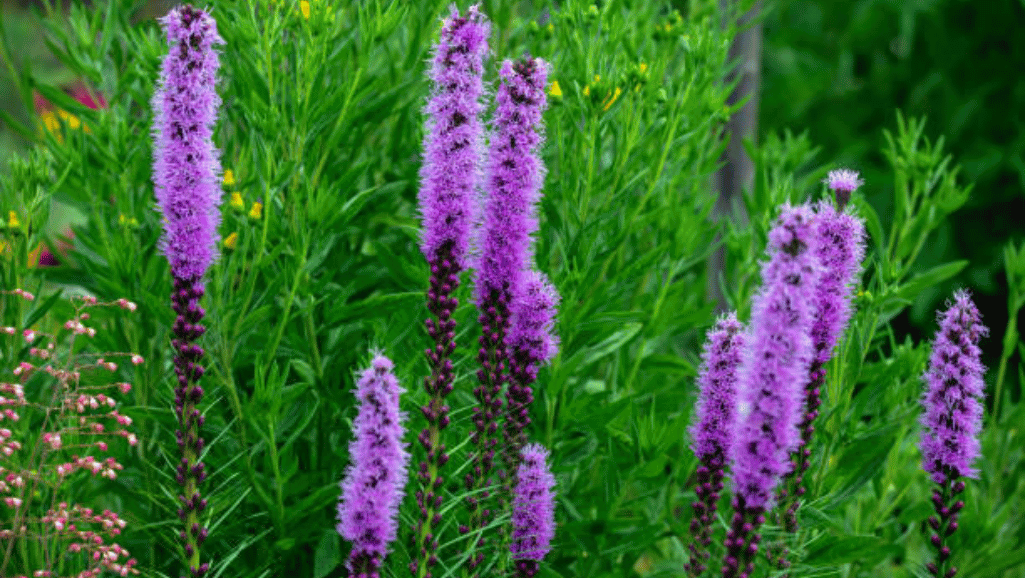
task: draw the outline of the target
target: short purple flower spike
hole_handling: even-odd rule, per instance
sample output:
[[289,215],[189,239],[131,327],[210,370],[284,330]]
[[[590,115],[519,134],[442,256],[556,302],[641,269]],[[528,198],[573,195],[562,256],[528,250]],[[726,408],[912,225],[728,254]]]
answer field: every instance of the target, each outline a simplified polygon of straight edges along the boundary
[[154,159],[153,176],[157,200],[164,218],[164,232],[160,245],[169,261],[173,280],[172,307],[177,316],[173,326],[174,367],[177,379],[175,412],[178,419],[177,442],[183,455],[177,467],[176,480],[182,487],[178,515],[184,527],[180,534],[190,576],[201,578],[209,572],[209,563],[200,563],[200,548],[208,535],[199,518],[207,503],[198,489],[206,477],[204,464],[199,461],[204,445],[201,433],[204,417],[198,408],[204,393],[199,381],[204,372],[201,362],[205,350],[196,343],[206,330],[202,323],[205,312],[198,302],[204,293],[203,276],[217,254],[217,229],[220,219],[219,205],[221,198],[219,154],[211,140],[220,100],[215,88],[219,63],[215,46],[225,43],[218,34],[215,21],[209,14],[186,4],[170,11],[161,21],[170,49],[163,61],[152,104],[154,109]]
[[692,504],[694,511],[690,528],[693,540],[689,547],[691,556],[684,569],[692,576],[698,576],[706,570],[704,561],[710,557],[711,531],[724,478],[734,430],[735,411],[737,400],[737,374],[746,340],[743,326],[732,312],[718,320],[716,324],[708,333],[702,356],[702,363],[698,380],[699,394],[694,421],[690,429],[692,449],[699,460],[695,490],[698,500]]
[[938,314],[940,327],[936,334],[928,369],[923,378],[928,386],[921,402],[925,410],[921,418],[923,429],[921,440],[924,468],[936,483],[942,484],[960,477],[978,478],[978,473],[973,464],[980,454],[978,438],[982,424],[984,389],[983,376],[985,369],[981,362],[980,338],[988,335],[988,328],[981,324],[981,316],[968,293],[962,290],[955,293],[953,302],[946,311]]
[[936,550],[936,561],[925,565],[933,577],[953,578],[959,569],[951,565],[951,550],[944,542],[958,529],[958,515],[965,503],[957,497],[967,486],[959,477],[978,478],[978,472],[973,465],[980,455],[979,436],[982,426],[985,369],[981,362],[980,339],[988,335],[988,328],[981,323],[981,316],[967,291],[958,290],[947,310],[938,314],[939,328],[934,339],[928,368],[923,377],[927,388],[922,398],[924,412],[920,419],[922,427],[920,445],[923,456],[923,467],[937,485],[931,497],[935,512],[927,521],[933,533],[930,542]]
[[510,552],[515,563],[516,575],[521,578],[530,578],[538,573],[538,564],[550,551],[555,532],[554,505],[554,492],[555,480],[546,462],[549,452],[540,444],[529,444],[522,449],[522,461],[517,473],[517,481],[513,495],[512,526],[513,530]]
[[827,178],[823,181],[835,193],[838,204],[841,210],[848,202],[852,193],[858,188],[864,184],[863,180],[859,178],[859,172],[847,169],[838,169],[829,172]]
[[[557,353],[559,340],[554,331],[554,319],[559,299],[557,291],[544,274],[534,270],[525,271],[519,295],[514,298],[510,322],[511,326],[506,342],[510,352],[509,374],[503,454],[506,472],[515,473],[519,468],[521,452],[527,441],[526,429],[530,423],[529,410],[534,398],[531,385],[536,381],[539,366],[548,361]],[[506,480],[508,490],[514,482],[514,476],[509,475]]]
[[377,578],[390,543],[396,538],[398,509],[403,497],[409,456],[402,440],[405,415],[399,408],[399,397],[402,390],[392,372],[393,362],[378,353],[372,360],[370,368],[364,371],[357,384],[356,396],[360,403],[353,425],[354,436],[349,446],[349,454],[352,461],[341,484],[342,493],[339,505],[337,531],[353,545],[348,564],[351,575],[369,578]]
[[791,467],[790,454],[800,442],[798,426],[802,416],[803,394],[813,354],[811,336],[816,289],[821,272],[817,254],[819,241],[814,228],[815,215],[809,205],[785,206],[769,234],[768,260],[762,264],[762,288],[753,298],[750,327],[751,335],[739,369],[738,390],[739,403],[734,442],[731,452],[735,489],[733,502],[734,514],[726,541],[726,554],[723,570],[724,578],[736,578],[750,575],[760,538],[756,528],[765,521],[764,514],[773,506],[777,485]]
[[172,274],[178,279],[200,279],[217,256],[217,229],[220,222],[221,183],[219,153],[211,140],[221,100],[215,89],[219,61],[215,45],[225,44],[217,32],[215,20],[201,10],[185,5],[172,11],[160,20],[165,29],[171,50],[163,62],[156,92],[153,98],[154,174],[158,204],[165,220],[161,246],[171,265]]

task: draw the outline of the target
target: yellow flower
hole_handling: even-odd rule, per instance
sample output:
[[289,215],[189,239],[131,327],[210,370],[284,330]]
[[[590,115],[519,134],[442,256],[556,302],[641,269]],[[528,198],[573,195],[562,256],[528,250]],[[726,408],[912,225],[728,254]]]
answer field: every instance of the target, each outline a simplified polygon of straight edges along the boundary
[[622,89],[620,87],[616,87],[615,92],[608,97],[603,107],[603,111],[608,111],[609,109],[622,93]]
[[550,96],[553,101],[559,101],[563,99],[563,90],[561,86],[559,86],[559,81],[557,80],[551,82],[551,88],[548,89],[548,96]]
[[81,122],[76,116],[71,114],[64,110],[60,109],[57,114],[63,120],[64,120],[71,129],[76,130],[81,127]]
[[16,211],[9,211],[8,227],[14,229],[21,227]]
[[235,185],[235,178],[232,169],[225,169],[223,176],[223,182],[224,186],[231,186]]
[[234,250],[237,246],[238,232],[233,232],[223,240],[223,244],[226,248],[230,250]]
[[239,212],[244,212],[245,208],[245,203],[240,193],[236,192],[232,192],[230,200],[230,206],[235,210]]
[[249,212],[248,216],[253,219],[260,219],[262,214],[262,203],[256,201],[252,206]]
[[60,126],[60,122],[58,121],[55,113],[51,111],[45,111],[41,116],[43,123],[44,127],[51,133],[55,133],[59,130]]
[[119,216],[119,224],[129,227],[134,227],[138,226],[138,221],[133,217],[129,217],[122,213]]
[[310,4],[308,0],[301,0],[300,5],[300,10],[304,18],[308,20],[310,16]]
[[588,85],[584,87],[583,91],[582,91],[585,96],[589,96],[590,94],[590,85]]
[[549,32],[550,33],[554,33],[554,24],[550,22],[547,27],[547,29]]
[[647,70],[648,66],[646,63],[642,62],[639,65],[639,69],[641,74],[644,74]]

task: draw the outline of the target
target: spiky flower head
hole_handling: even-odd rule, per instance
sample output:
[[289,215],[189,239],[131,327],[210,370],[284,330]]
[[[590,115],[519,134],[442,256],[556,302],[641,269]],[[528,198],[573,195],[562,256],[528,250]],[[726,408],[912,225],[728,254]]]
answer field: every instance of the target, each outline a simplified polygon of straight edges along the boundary
[[554,330],[554,318],[560,298],[557,291],[544,274],[533,269],[523,273],[522,284],[519,289],[519,295],[515,297],[511,307],[510,331],[507,337],[507,343],[512,350],[525,352],[534,363],[542,363],[551,359],[558,351],[559,339]]
[[743,498],[747,507],[768,509],[773,503],[775,490],[780,480],[791,468],[790,454],[800,442],[798,424],[802,416],[803,389],[807,382],[813,351],[811,337],[815,291],[820,275],[820,266],[816,256],[818,240],[814,230],[814,213],[808,205],[785,206],[769,234],[768,259],[762,266],[763,286],[753,298],[750,327],[751,335],[739,371],[738,389],[739,409],[734,443],[732,447],[733,474],[737,495]]
[[522,461],[517,473],[517,483],[514,490],[512,518],[513,533],[510,551],[514,560],[541,561],[550,550],[555,531],[554,506],[554,492],[555,480],[547,464],[548,451],[541,444],[529,444],[522,449]]
[[180,279],[200,279],[218,254],[218,226],[220,222],[221,183],[219,153],[211,140],[221,100],[215,89],[219,60],[215,46],[225,43],[218,34],[215,20],[208,14],[189,4],[171,10],[162,20],[171,49],[162,64],[156,92],[153,98],[154,174],[155,192],[164,220],[164,232],[160,247],[169,260],[174,277]]
[[816,229],[819,240],[818,256],[822,266],[822,274],[816,293],[817,311],[812,333],[816,351],[816,361],[825,365],[831,358],[833,349],[851,317],[851,300],[865,254],[865,227],[862,219],[835,207],[824,200],[816,205]]
[[349,560],[350,571],[374,574],[387,553],[389,543],[395,540],[397,529],[396,517],[404,492],[409,455],[403,442],[405,414],[399,410],[399,396],[402,391],[394,374],[392,361],[381,354],[376,354],[371,363],[371,367],[364,371],[357,384],[356,396],[359,401],[359,409],[353,424],[353,438],[348,448],[352,461],[341,484],[342,494],[338,509],[337,531],[353,545]]
[[710,465],[720,468],[725,467],[733,434],[737,392],[737,373],[746,341],[743,325],[738,321],[735,312],[731,312],[719,319],[707,335],[698,381],[699,395],[695,413],[695,419],[690,430],[692,440],[691,448],[702,463],[708,461]]
[[543,141],[542,115],[547,105],[545,90],[549,65],[544,60],[527,55],[515,62],[505,59],[499,73],[501,80],[496,96],[496,108],[493,119],[487,174],[487,198],[481,237],[478,242],[480,251],[476,286],[478,306],[483,307],[494,291],[505,293],[510,300],[518,291],[522,271],[527,270],[533,253],[530,237],[539,228],[535,209],[546,170],[540,157],[540,146]]
[[979,473],[973,466],[980,453],[979,435],[982,425],[984,386],[983,376],[985,369],[981,362],[981,351],[978,345],[981,338],[988,335],[988,328],[981,323],[981,316],[967,291],[959,290],[954,295],[954,300],[945,311],[938,312],[939,328],[935,334],[928,369],[922,377],[927,387],[921,400],[924,410],[919,420],[923,428],[920,441],[924,469],[936,483],[942,484],[961,476],[977,478]]
[[838,206],[842,209],[846,205],[854,191],[865,183],[859,176],[859,172],[848,169],[837,169],[829,172],[827,178],[823,181],[835,194]]
[[440,260],[443,246],[450,244],[450,253],[459,269],[466,269],[471,230],[478,218],[478,188],[481,180],[484,148],[483,126],[479,118],[483,111],[483,64],[487,55],[490,24],[476,5],[470,7],[463,18],[453,4],[451,15],[444,21],[439,42],[435,45],[430,72],[433,85],[431,95],[425,108],[426,122],[423,163],[420,170],[421,186],[418,194],[419,208],[423,221],[421,250],[432,265]]

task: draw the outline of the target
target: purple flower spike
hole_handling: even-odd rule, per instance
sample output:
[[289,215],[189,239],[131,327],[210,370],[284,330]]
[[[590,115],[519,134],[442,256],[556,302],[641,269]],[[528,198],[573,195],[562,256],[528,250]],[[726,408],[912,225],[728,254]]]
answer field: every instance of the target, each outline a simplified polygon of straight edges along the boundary
[[516,575],[521,578],[530,578],[538,573],[538,563],[549,553],[555,530],[554,507],[554,490],[555,480],[546,463],[548,452],[544,447],[538,444],[529,444],[522,449],[522,462],[517,471],[517,481],[513,495],[512,525],[513,529],[510,551],[515,562]]
[[432,316],[426,320],[426,329],[434,345],[425,351],[431,373],[423,382],[430,399],[421,410],[428,423],[418,438],[426,454],[417,473],[420,488],[415,495],[420,513],[414,538],[414,549],[409,571],[419,578],[428,578],[437,559],[438,541],[435,528],[441,520],[443,469],[449,458],[441,433],[450,422],[445,398],[453,389],[453,366],[450,357],[456,346],[454,312],[459,302],[452,296],[460,284],[459,273],[467,267],[471,230],[477,223],[478,192],[483,166],[483,128],[479,117],[483,110],[483,64],[488,51],[489,24],[477,6],[470,7],[463,18],[453,5],[451,15],[443,21],[439,43],[435,45],[431,70],[432,92],[425,109],[426,124],[419,207],[423,219],[422,248],[431,272],[426,304]]
[[404,492],[409,456],[402,441],[405,414],[399,410],[399,397],[402,390],[392,372],[393,362],[378,353],[357,383],[356,395],[360,403],[357,416],[353,424],[354,436],[348,448],[352,461],[341,484],[342,493],[339,505],[337,530],[341,536],[352,543],[352,549],[348,562],[349,575],[377,578],[390,542],[394,541],[397,531],[397,514]]
[[161,65],[161,73],[152,102],[154,109],[154,179],[156,196],[164,217],[164,233],[160,244],[170,263],[173,280],[172,307],[177,316],[173,326],[174,367],[177,379],[175,409],[179,427],[175,434],[183,457],[177,467],[176,480],[181,486],[179,516],[185,528],[180,533],[190,575],[199,578],[207,574],[210,563],[200,563],[200,547],[209,532],[201,526],[199,516],[208,504],[200,495],[199,487],[206,478],[204,464],[198,460],[205,444],[199,432],[205,420],[197,407],[202,400],[204,390],[197,384],[205,371],[200,364],[204,351],[196,343],[206,330],[201,323],[205,313],[199,302],[204,293],[203,276],[216,255],[219,206],[221,198],[219,154],[211,139],[220,101],[215,86],[219,62],[215,45],[224,44],[217,32],[215,20],[203,11],[187,5],[172,10],[161,20],[171,49]]
[[920,421],[923,427],[921,446],[924,468],[936,483],[942,484],[962,477],[977,478],[979,472],[972,466],[980,454],[978,436],[981,430],[984,389],[983,376],[985,369],[981,362],[980,338],[988,335],[988,328],[982,325],[980,313],[965,290],[954,293],[954,303],[938,316],[940,327],[935,336],[928,370],[923,376],[927,389],[922,400],[924,411]]
[[[519,293],[523,275],[532,257],[531,235],[538,227],[535,205],[539,199],[544,170],[538,151],[542,138],[542,114],[546,106],[545,89],[548,65],[542,60],[527,56],[513,63],[505,60],[500,72],[501,82],[496,95],[497,106],[493,120],[487,175],[487,199],[482,229],[478,243],[481,253],[476,268],[476,297],[482,329],[478,359],[482,367],[478,372],[479,385],[474,391],[478,404],[474,407],[472,441],[474,446],[472,467],[464,479],[466,488],[473,496],[466,498],[470,516],[469,524],[461,527],[464,533],[482,530],[489,516],[490,486],[497,442],[496,435],[502,403],[501,390],[508,377],[507,366],[509,359],[506,336],[510,328],[510,309],[513,300]],[[468,568],[474,577],[484,557],[482,549],[485,542],[483,535],[472,545]]]
[[545,173],[539,150],[543,140],[542,115],[547,105],[545,89],[548,71],[548,64],[540,58],[532,58],[528,55],[515,62],[505,60],[500,71],[501,83],[496,96],[497,106],[494,116],[488,166],[487,197],[480,260],[477,266],[477,303],[481,306],[490,299],[492,291],[507,292],[509,297],[514,296],[521,271],[527,269],[533,253],[530,237],[538,228],[535,205],[540,201],[540,190]]
[[477,191],[482,177],[484,146],[484,132],[480,117],[484,108],[483,64],[488,51],[489,22],[476,5],[469,7],[466,17],[461,17],[453,4],[450,17],[444,21],[439,41],[434,50],[430,74],[433,86],[430,98],[424,109],[426,120],[423,163],[420,172],[421,184],[418,200],[423,222],[421,249],[428,261],[433,263],[448,259],[454,260],[460,270],[468,268],[467,255],[472,228],[477,219],[478,196]]
[[695,420],[690,429],[693,450],[699,461],[695,491],[699,500],[693,504],[694,512],[690,528],[694,540],[689,546],[691,557],[684,569],[692,576],[698,576],[706,570],[704,561],[710,557],[711,531],[723,482],[732,439],[737,397],[737,374],[746,340],[743,325],[737,321],[736,314],[732,312],[718,320],[715,326],[708,333],[702,357],[703,361],[698,380],[699,396],[695,414]]
[[849,200],[852,193],[858,188],[864,184],[863,180],[859,178],[859,172],[847,169],[838,169],[829,172],[827,178],[823,181],[834,193],[836,197],[838,206],[842,210]]
[[934,339],[928,368],[923,377],[927,388],[921,400],[924,410],[920,420],[923,428],[920,441],[924,469],[938,486],[933,493],[932,500],[936,514],[928,519],[928,525],[934,532],[930,541],[937,552],[936,562],[926,566],[934,577],[954,578],[958,570],[950,564],[951,551],[945,542],[958,528],[958,515],[965,502],[956,497],[965,490],[965,484],[959,477],[978,478],[978,472],[973,465],[980,455],[979,435],[982,425],[985,369],[981,362],[980,338],[988,336],[988,328],[981,323],[981,316],[967,291],[959,290],[954,295],[954,303],[938,315],[939,328]]
[[834,348],[847,327],[852,314],[851,303],[865,253],[865,227],[862,219],[842,210],[837,210],[831,202],[823,201],[815,206],[816,211],[815,228],[819,241],[817,254],[822,267],[822,273],[815,295],[816,308],[811,332],[814,349],[809,381],[804,389],[804,415],[800,425],[801,443],[792,455],[793,469],[787,475],[781,497],[781,507],[783,511],[783,524],[790,533],[798,530],[797,514],[801,497],[805,492],[803,476],[810,466],[810,445],[821,400],[820,394],[826,378],[826,366],[832,358]]
[[[558,337],[554,332],[554,319],[559,299],[557,291],[544,274],[530,269],[524,273],[519,295],[514,298],[510,322],[511,326],[506,342],[511,354],[508,386],[503,456],[506,471],[511,474],[518,470],[522,450],[527,442],[526,428],[530,425],[529,409],[533,399],[532,384],[536,381],[538,366],[552,359],[558,350]],[[515,476],[510,475],[506,479],[507,489],[511,491]]]
[[751,334],[738,373],[738,415],[731,453],[735,493],[733,503],[735,514],[726,542],[726,555],[723,571],[726,578],[750,575],[760,538],[756,530],[765,520],[764,515],[773,505],[775,490],[781,479],[791,469],[790,454],[800,442],[798,426],[802,416],[803,394],[813,354],[813,347],[810,335],[813,321],[815,294],[821,272],[817,256],[819,240],[815,230],[814,213],[808,205],[794,207],[785,206],[769,234],[768,259],[761,267],[763,286],[753,299],[750,327]]
[[211,140],[221,100],[215,89],[219,60],[215,46],[225,43],[217,33],[215,20],[201,10],[186,5],[173,10],[160,20],[164,27],[171,49],[163,62],[157,89],[152,102],[154,110],[154,178],[157,199],[165,220],[161,248],[169,260],[173,276],[180,279],[200,279],[217,256],[217,229],[220,222],[221,180],[218,151]]

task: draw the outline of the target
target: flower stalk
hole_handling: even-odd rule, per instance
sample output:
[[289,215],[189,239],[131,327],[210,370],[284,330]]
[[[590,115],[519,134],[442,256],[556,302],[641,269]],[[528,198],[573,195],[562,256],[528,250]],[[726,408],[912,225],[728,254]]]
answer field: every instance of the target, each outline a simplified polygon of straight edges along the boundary
[[920,418],[922,429],[920,440],[923,467],[936,485],[932,498],[935,514],[926,520],[931,531],[930,543],[936,551],[936,561],[927,563],[927,571],[936,578],[953,578],[959,570],[951,562],[952,552],[946,541],[958,528],[958,515],[965,505],[958,497],[967,487],[961,477],[978,478],[978,472],[974,465],[980,454],[979,436],[982,426],[985,369],[981,362],[981,350],[978,345],[981,338],[988,335],[988,328],[981,323],[981,316],[967,291],[958,290],[947,310],[938,313],[939,328],[934,338],[928,369],[923,376],[926,388],[921,400],[924,410]]
[[449,458],[441,433],[451,423],[445,399],[453,388],[453,365],[450,357],[456,346],[454,312],[459,302],[453,295],[460,283],[459,273],[468,267],[471,231],[477,218],[478,190],[483,170],[483,126],[479,118],[483,111],[483,66],[488,50],[489,23],[476,6],[471,6],[464,17],[454,8],[450,16],[444,20],[439,41],[434,50],[430,74],[433,85],[431,96],[425,108],[426,124],[419,205],[423,221],[421,249],[430,265],[430,285],[427,295],[427,307],[432,316],[425,321],[428,334],[435,344],[425,351],[431,373],[424,380],[424,387],[431,399],[420,409],[428,424],[417,437],[426,454],[418,469],[419,488],[416,493],[419,514],[414,539],[414,559],[409,566],[410,572],[419,578],[430,578],[437,561],[437,527],[440,523],[444,478],[441,473]]
[[691,428],[692,448],[699,461],[695,490],[698,500],[692,504],[693,514],[690,529],[693,541],[689,546],[690,556],[684,570],[691,576],[700,576],[707,568],[705,561],[710,558],[711,532],[724,479],[732,439],[737,399],[737,374],[746,340],[743,325],[737,320],[735,312],[720,318],[708,333],[702,357],[703,363],[698,377],[699,396],[695,414],[696,418]]
[[520,294],[523,274],[528,268],[533,251],[530,235],[538,229],[536,208],[545,171],[538,151],[543,139],[542,115],[545,108],[548,66],[543,60],[526,55],[518,61],[504,61],[499,74],[501,81],[497,93],[487,172],[488,192],[480,241],[480,258],[476,270],[476,299],[482,331],[479,341],[478,360],[481,365],[474,394],[478,403],[474,408],[472,437],[473,451],[471,471],[463,478],[468,495],[469,523],[459,527],[462,534],[472,534],[464,576],[477,576],[484,557],[485,538],[482,531],[491,516],[491,479],[497,446],[498,419],[502,412],[501,390],[508,379],[509,350],[507,341],[514,298]]
[[810,206],[785,206],[769,234],[768,259],[761,267],[763,286],[753,299],[750,327],[750,344],[745,348],[738,375],[738,413],[731,452],[734,484],[733,515],[725,543],[726,551],[723,568],[724,578],[748,578],[754,570],[753,559],[759,548],[760,536],[757,530],[774,504],[777,488],[782,478],[791,468],[790,454],[799,444],[798,424],[801,418],[802,395],[814,351],[810,335],[813,319],[813,296],[821,274],[817,257],[818,239],[814,229],[814,214]]
[[170,298],[177,317],[173,326],[174,367],[177,378],[175,409],[178,420],[177,441],[182,455],[175,478],[181,486],[179,516],[184,526],[180,533],[189,576],[200,578],[209,572],[209,563],[201,561],[200,549],[208,534],[198,518],[208,504],[198,490],[206,477],[205,467],[200,459],[205,444],[200,434],[205,419],[198,408],[204,393],[199,383],[204,371],[201,362],[205,350],[196,343],[205,332],[202,320],[206,311],[198,304],[204,293],[203,275],[217,256],[217,227],[220,221],[221,181],[218,152],[211,140],[220,100],[215,88],[219,59],[215,46],[224,43],[217,32],[216,23],[209,14],[188,4],[174,9],[161,19],[170,49],[162,64],[157,90],[153,98],[154,118],[154,179],[156,196],[165,222],[161,247],[170,264],[174,288]]

